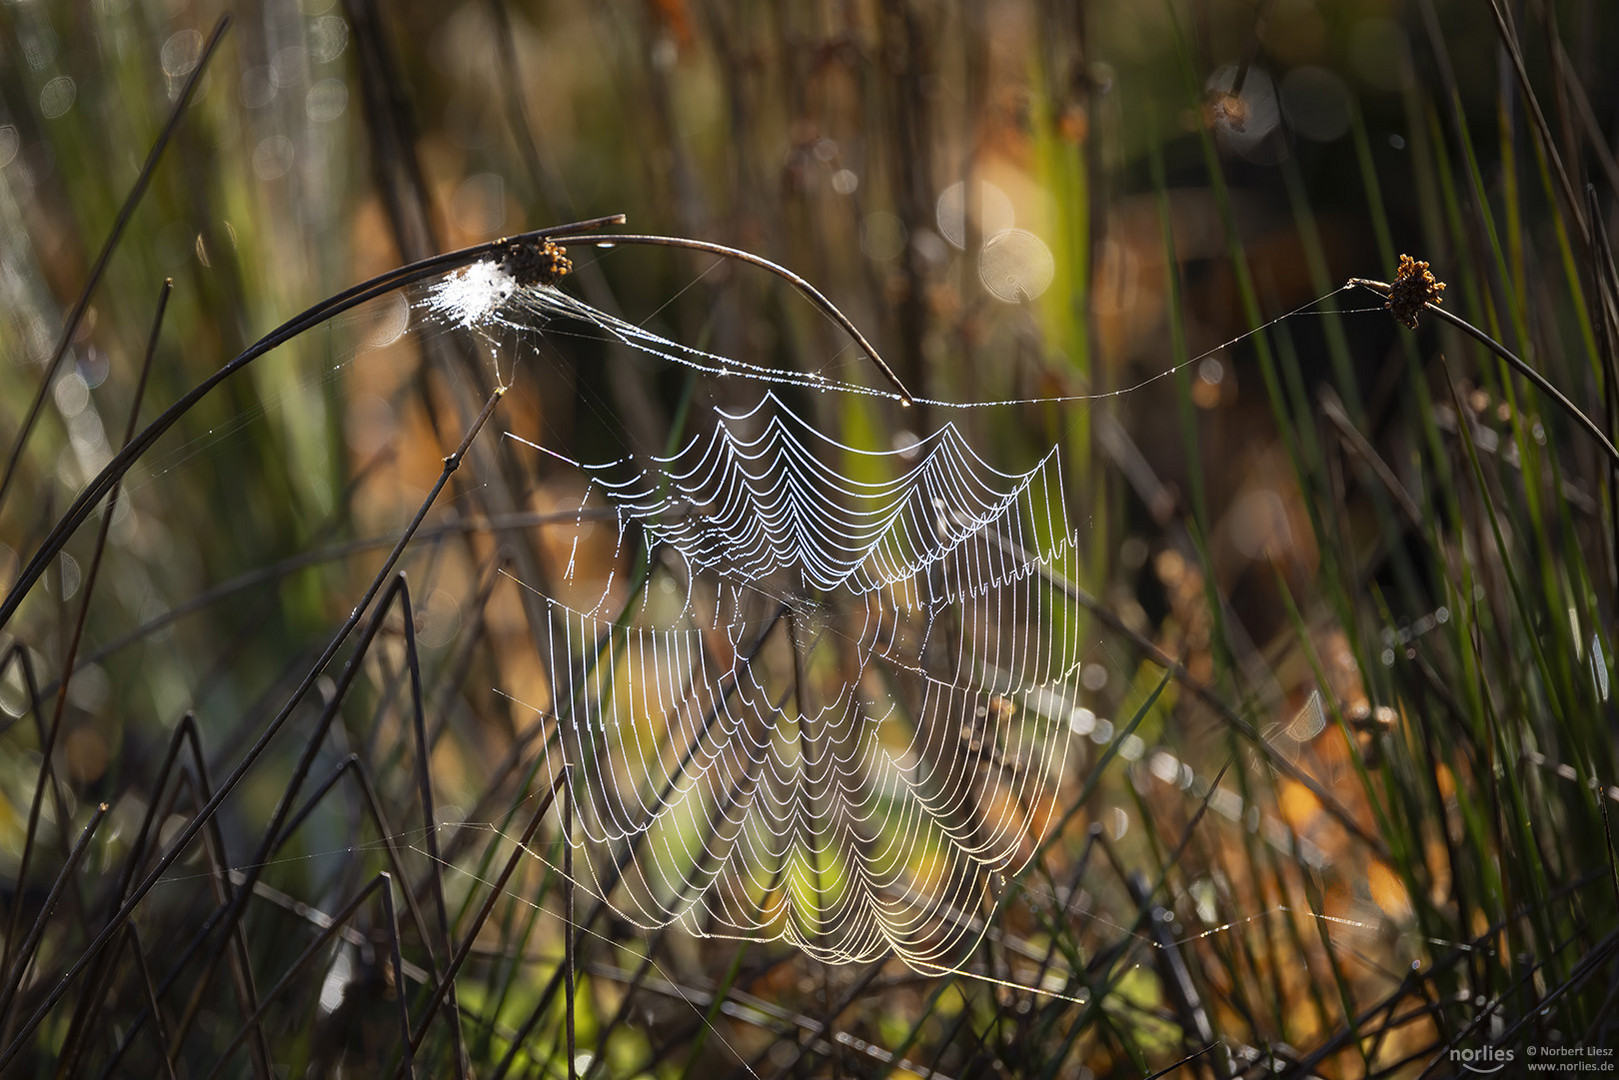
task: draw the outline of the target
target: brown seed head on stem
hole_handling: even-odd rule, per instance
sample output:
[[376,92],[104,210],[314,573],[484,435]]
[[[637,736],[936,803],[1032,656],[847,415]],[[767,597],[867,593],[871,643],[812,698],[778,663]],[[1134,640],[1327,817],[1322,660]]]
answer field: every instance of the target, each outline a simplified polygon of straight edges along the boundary
[[526,239],[512,241],[506,244],[502,253],[501,268],[521,286],[526,287],[538,284],[553,285],[572,270],[571,261],[566,258],[566,248],[550,240]]
[[1436,305],[1442,303],[1442,294],[1446,286],[1435,278],[1426,261],[1419,261],[1403,253],[1395,279],[1389,288],[1387,308],[1395,319],[1409,329],[1416,329],[1423,306],[1430,302]]

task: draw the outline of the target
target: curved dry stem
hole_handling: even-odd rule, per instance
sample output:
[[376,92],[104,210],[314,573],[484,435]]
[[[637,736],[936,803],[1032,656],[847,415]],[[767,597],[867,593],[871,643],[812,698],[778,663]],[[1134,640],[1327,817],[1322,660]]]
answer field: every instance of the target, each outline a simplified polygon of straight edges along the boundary
[[[1607,456],[1614,471],[1619,474],[1619,449],[1590,416],[1581,410],[1541,373],[1478,327],[1436,304],[1426,303],[1425,309],[1479,341],[1547,396],[1594,439]],[[1346,285],[1366,288],[1388,300],[1391,289],[1390,284],[1370,279],[1350,278]]]
[[228,12],[218,20],[186,82],[175,99],[168,118],[153,145],[120,209],[111,229],[81,291],[66,319],[55,349],[47,362],[39,388],[24,418],[0,476],[0,505],[4,502],[16,475],[17,467],[69,345],[78,329],[98,286],[130,220],[145,194],[156,168],[187,110],[231,22]]
[[534,231],[431,257],[371,278],[312,306],[264,336],[187,393],[125,445],[75,499],[28,562],[0,606],[0,630],[6,626],[25,597],[66,542],[133,465],[175,423],[222,382],[263,355],[333,317],[390,291],[473,264],[494,254],[513,240],[542,240],[568,237],[624,222],[622,213]]
[[631,244],[635,245],[673,247],[719,255],[762,268],[788,281],[827,316],[835,321],[866,354],[898,393],[901,404],[909,408],[914,402],[913,397],[894,370],[882,357],[875,347],[840,309],[811,283],[791,270],[762,257],[743,250],[715,243],[679,237],[669,237],[639,234],[598,235],[592,238],[597,245]]

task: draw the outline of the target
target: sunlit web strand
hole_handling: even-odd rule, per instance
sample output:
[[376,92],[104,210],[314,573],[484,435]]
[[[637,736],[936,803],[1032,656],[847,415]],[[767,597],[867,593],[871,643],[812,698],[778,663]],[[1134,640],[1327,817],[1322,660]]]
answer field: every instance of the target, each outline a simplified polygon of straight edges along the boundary
[[[804,825],[790,796],[795,787],[813,798],[830,800],[833,818],[848,822],[864,820],[872,792],[861,793],[861,778],[877,772],[892,786],[883,796],[892,799],[896,782],[914,793],[917,783],[892,769],[894,756],[883,750],[880,763],[869,742],[860,761],[851,760],[852,748],[832,761],[834,771],[816,776],[813,771],[795,785],[789,772],[798,763],[783,761],[776,748],[754,731],[761,717],[774,717],[773,706],[763,700],[750,668],[699,674],[663,671],[664,662],[678,663],[695,635],[690,632],[661,633],[638,630],[630,632],[623,647],[609,645],[609,651],[635,656],[643,666],[629,669],[631,685],[657,687],[660,698],[668,687],[740,686],[714,702],[690,699],[677,727],[685,736],[683,744],[693,753],[676,768],[654,763],[624,739],[638,735],[636,718],[622,710],[622,697],[600,687],[589,688],[571,714],[575,741],[594,731],[596,756],[579,766],[592,792],[586,804],[601,811],[598,822],[583,814],[584,830],[598,840],[622,838],[650,831],[664,804],[715,793],[710,783],[743,774],[757,784],[767,767],[787,795],[761,804],[759,820],[767,823],[774,838],[785,838]],[[921,799],[909,807],[940,819],[969,799],[971,793],[944,786],[937,799]],[[565,626],[564,641],[600,639],[600,625],[571,613],[559,613],[552,624]],[[600,770],[603,758],[615,758],[621,767],[625,758],[646,781],[628,785]],[[898,756],[924,761],[937,757],[938,747],[913,745]],[[930,682],[929,695],[962,697],[973,689]],[[968,854],[983,854],[966,836],[944,826],[943,833]],[[851,712],[851,703],[837,702],[820,712]],[[702,705],[715,712],[712,722],[695,716]],[[1014,739],[1003,740],[1012,754],[1025,749]],[[770,854],[781,858],[788,849],[767,843]],[[886,716],[857,716],[866,723],[882,723]],[[716,777],[728,760],[742,766]],[[655,800],[646,796],[654,787],[664,790]],[[724,843],[736,838],[735,833],[719,837]],[[675,914],[666,910],[657,922]]]
[[[869,387],[816,374],[788,371],[747,362],[680,343],[598,309],[552,285],[521,286],[493,260],[484,260],[451,274],[430,287],[421,306],[430,319],[483,333],[494,326],[519,331],[539,331],[550,318],[565,318],[594,326],[633,350],[716,377],[736,377],[770,384],[844,393],[898,402],[907,400],[895,390]],[[966,402],[914,396],[911,402],[941,409],[966,410],[1028,405],[1094,402],[1132,394],[1257,335],[1287,319],[1304,314],[1338,315],[1384,308],[1353,309],[1349,312],[1313,312],[1309,310],[1354,287],[1347,283],[1205,351],[1128,386],[1100,392]]]
[[[750,767],[786,768],[775,747],[749,729],[749,722],[778,711],[748,665],[741,664],[724,671],[705,670],[697,679],[686,671],[670,672],[659,665],[681,662],[688,647],[680,644],[697,636],[691,631],[629,630],[622,650],[636,657],[642,665],[635,684],[644,693],[647,686],[655,686],[661,709],[674,710],[684,703],[661,698],[670,686],[726,686],[729,690],[717,704],[716,725],[691,723],[686,730],[694,747],[702,743],[698,728],[711,726],[724,740],[702,748],[678,770],[656,767],[642,753],[643,773],[653,784],[684,795],[717,763],[741,751]],[[826,762],[809,760],[809,793],[815,797],[830,794],[825,785],[831,778],[854,781],[870,774],[878,753],[887,765],[928,749],[913,743],[896,755],[865,742],[859,762],[852,759],[853,750],[831,760],[832,778],[823,772],[818,781],[812,769]],[[635,718],[618,709],[603,711],[599,700],[612,700],[611,693],[604,691],[589,698],[566,721],[579,736],[591,732],[608,740],[617,740],[626,754],[636,749],[623,744],[626,730],[635,735]],[[634,807],[619,797],[611,821],[603,821],[593,829],[588,820],[582,830],[593,840],[621,839],[646,830],[651,823],[644,815],[656,813],[662,808],[642,797]],[[852,715],[860,704],[852,699],[853,689],[845,688],[845,696],[818,711],[823,715],[840,712],[865,724],[882,724],[889,713]],[[978,693],[975,684],[956,685],[929,677],[927,691],[935,697]],[[553,615],[559,623],[581,622],[581,634],[596,634],[600,624],[554,604]],[[845,786],[842,793],[851,797],[836,804],[839,815],[857,821],[870,815],[855,814],[851,807],[867,805],[852,786]],[[1029,690],[1069,681],[1077,672],[1065,671]],[[796,812],[790,804],[777,801],[783,816]],[[895,779],[909,788],[916,788],[913,780],[901,775]],[[777,770],[775,779],[785,782],[786,774]],[[1012,754],[1024,748],[1014,745],[1007,748]],[[731,699],[736,698],[738,711],[731,711]],[[1050,716],[1053,723],[1067,716]],[[678,719],[691,720],[689,711]],[[574,639],[571,629],[564,636]]]
[[[592,481],[614,504],[623,521],[633,520],[645,527],[649,554],[654,543],[678,552],[691,573],[724,568],[731,580],[758,580],[790,565],[802,568],[804,587],[862,592],[913,579],[923,567],[1006,513],[1047,465],[1057,466],[1052,455],[1022,476],[996,471],[971,451],[952,424],[905,451],[865,451],[827,438],[799,418],[781,412],[781,402],[768,393],[755,408],[736,414],[718,413],[723,420],[715,437],[695,439],[673,456],[653,458],[652,468],[622,481],[607,477],[617,463],[585,469]],[[886,463],[916,461],[888,481],[866,482],[850,479],[824,463],[805,439],[843,454]],[[758,436],[737,435],[733,426],[756,417],[773,409]]]

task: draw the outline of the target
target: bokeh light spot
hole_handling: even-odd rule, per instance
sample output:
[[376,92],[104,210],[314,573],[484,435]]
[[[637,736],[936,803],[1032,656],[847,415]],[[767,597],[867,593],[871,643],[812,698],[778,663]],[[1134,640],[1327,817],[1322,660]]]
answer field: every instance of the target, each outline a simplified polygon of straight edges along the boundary
[[54,119],[65,115],[72,107],[76,98],[76,84],[69,76],[58,76],[45,84],[40,93],[39,101],[41,112],[47,119]]
[[936,220],[940,234],[954,247],[961,249],[966,245],[968,213],[981,234],[992,236],[1010,229],[1015,221],[1015,209],[1011,200],[1002,189],[986,181],[974,183],[975,197],[969,207],[965,182],[958,182],[947,187],[936,202]]
[[999,299],[1009,303],[1021,303],[1038,297],[1049,287],[1055,276],[1055,260],[1049,248],[1040,238],[1025,230],[1009,229],[995,235],[984,245],[978,260],[979,276],[986,289]]

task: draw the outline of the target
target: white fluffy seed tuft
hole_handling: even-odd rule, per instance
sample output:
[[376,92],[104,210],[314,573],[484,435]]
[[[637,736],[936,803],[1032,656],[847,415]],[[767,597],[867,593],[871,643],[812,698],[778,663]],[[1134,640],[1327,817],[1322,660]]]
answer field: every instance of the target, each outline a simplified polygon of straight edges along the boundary
[[496,261],[484,260],[473,264],[431,286],[427,300],[428,309],[433,313],[465,328],[473,328],[484,322],[518,290],[517,282]]

